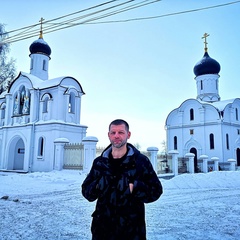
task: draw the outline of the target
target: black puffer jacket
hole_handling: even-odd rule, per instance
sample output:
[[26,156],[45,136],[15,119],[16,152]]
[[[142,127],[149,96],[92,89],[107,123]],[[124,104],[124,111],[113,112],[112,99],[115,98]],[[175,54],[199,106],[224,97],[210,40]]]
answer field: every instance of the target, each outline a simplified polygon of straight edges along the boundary
[[[140,153],[132,144],[127,144],[128,152],[126,156],[120,159],[115,159],[109,158],[111,151],[111,145],[102,153],[102,155],[94,160],[93,165],[88,175],[82,185],[82,193],[85,198],[90,201],[97,200],[96,208],[92,215],[93,219],[91,228],[93,240],[142,240],[146,239],[145,215],[144,203],[152,202],[158,199],[162,193],[162,186],[148,158]],[[134,184],[133,192],[131,194],[129,187],[129,182]]]

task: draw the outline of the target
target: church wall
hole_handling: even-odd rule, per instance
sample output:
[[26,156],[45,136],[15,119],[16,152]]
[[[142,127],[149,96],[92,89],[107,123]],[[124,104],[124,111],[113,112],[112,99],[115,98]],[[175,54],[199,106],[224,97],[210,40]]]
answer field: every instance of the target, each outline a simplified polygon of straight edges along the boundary
[[[35,145],[34,154],[33,167],[32,171],[50,171],[53,169],[54,165],[54,151],[55,153],[54,143],[55,139],[60,138],[64,138],[68,139],[70,143],[81,143],[82,139],[86,136],[86,131],[87,127],[85,126],[73,126],[61,123],[49,123],[49,122],[46,124],[36,124],[35,128],[35,132],[34,147]],[[39,157],[39,150],[38,152],[39,144],[39,138],[41,138],[41,136],[44,140],[44,148],[43,155]]]

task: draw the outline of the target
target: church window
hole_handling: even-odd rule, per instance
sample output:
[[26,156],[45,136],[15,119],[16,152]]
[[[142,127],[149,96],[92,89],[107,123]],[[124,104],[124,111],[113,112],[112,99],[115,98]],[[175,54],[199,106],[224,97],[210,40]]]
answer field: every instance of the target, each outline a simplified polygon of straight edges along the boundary
[[226,147],[229,151],[229,136],[230,135],[226,134]]
[[25,153],[25,149],[23,148],[18,148],[18,154],[24,154]]
[[47,71],[46,70],[46,60],[43,60],[43,70]]
[[44,145],[44,141],[43,137],[41,137],[39,138],[38,147],[38,156],[43,156]]
[[236,107],[235,111],[236,117],[236,121],[240,120],[238,118],[238,109]]
[[41,100],[42,102],[42,111],[43,113],[47,113],[49,110],[49,103],[52,99],[52,95],[50,93],[46,93],[42,96]]
[[214,149],[214,135],[211,133],[209,137],[210,143],[210,149]]
[[31,59],[31,62],[30,69],[33,69],[33,59]]
[[193,135],[194,134],[194,130],[192,129],[190,129],[190,135]]
[[200,82],[201,86],[201,90],[203,90],[203,84],[202,79]]
[[69,96],[68,111],[70,113],[74,113],[75,111],[75,96],[73,92],[71,92]]
[[177,150],[177,136],[174,136],[174,150]]
[[48,105],[49,97],[46,97],[43,101],[43,113],[49,112],[48,111]]
[[191,108],[190,111],[190,121],[194,120],[194,109]]
[[5,117],[5,111],[6,107],[5,102],[1,107],[1,119],[4,119]]
[[240,135],[240,129],[237,129],[237,134]]

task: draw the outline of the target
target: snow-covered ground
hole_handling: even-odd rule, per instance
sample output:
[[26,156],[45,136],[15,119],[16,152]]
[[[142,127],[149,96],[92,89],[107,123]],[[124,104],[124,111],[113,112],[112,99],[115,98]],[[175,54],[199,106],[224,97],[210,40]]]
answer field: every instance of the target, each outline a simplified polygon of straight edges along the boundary
[[[86,175],[78,171],[72,170],[65,170],[45,173],[37,173],[21,174],[5,172],[0,172],[0,240],[13,240],[17,239],[32,240],[41,240],[45,239],[54,240],[91,240],[90,228],[91,220],[91,214],[94,209],[95,202],[90,203],[82,197],[80,189],[81,184]],[[146,213],[147,235],[148,240],[194,239],[198,240],[207,239],[225,240],[232,239],[240,239],[240,171],[232,172],[213,172],[205,174],[183,174],[169,180],[161,179],[164,189],[164,193],[158,201],[146,205]]]

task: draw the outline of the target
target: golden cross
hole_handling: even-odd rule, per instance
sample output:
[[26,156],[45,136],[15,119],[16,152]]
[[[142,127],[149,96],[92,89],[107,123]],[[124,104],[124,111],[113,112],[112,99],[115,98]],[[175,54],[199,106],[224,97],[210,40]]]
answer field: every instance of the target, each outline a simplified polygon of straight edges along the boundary
[[39,20],[40,24],[40,37],[38,38],[43,38],[43,26],[42,28],[43,22],[45,19],[41,17],[40,22]]
[[205,49],[204,47],[205,51],[206,53],[208,49],[207,46],[208,42],[207,44],[207,37],[210,36],[209,34],[205,33],[202,38],[203,39],[204,38]]

